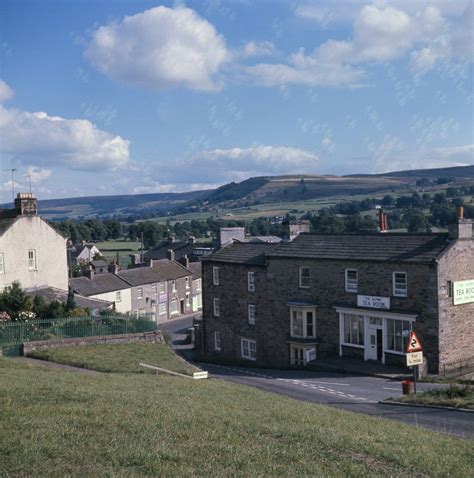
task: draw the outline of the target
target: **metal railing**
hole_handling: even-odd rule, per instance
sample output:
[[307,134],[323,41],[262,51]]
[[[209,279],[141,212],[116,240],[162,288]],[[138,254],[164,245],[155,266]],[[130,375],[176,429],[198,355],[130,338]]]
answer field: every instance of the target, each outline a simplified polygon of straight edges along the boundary
[[6,322],[0,323],[0,345],[4,355],[21,355],[21,347],[24,342],[70,338],[99,336],[114,335],[132,333],[148,332],[157,330],[157,323],[147,318],[134,318],[110,316],[94,317],[47,319],[34,319],[26,322]]
[[467,359],[446,363],[440,365],[439,376],[444,379],[457,378],[461,378],[470,374],[474,374],[474,357]]

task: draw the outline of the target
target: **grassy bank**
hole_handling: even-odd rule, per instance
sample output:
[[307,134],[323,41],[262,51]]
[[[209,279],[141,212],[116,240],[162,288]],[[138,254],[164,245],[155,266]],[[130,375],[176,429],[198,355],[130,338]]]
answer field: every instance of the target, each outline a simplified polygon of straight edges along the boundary
[[415,395],[397,398],[397,401],[427,405],[446,406],[458,408],[473,409],[474,411],[474,390],[472,386],[468,385],[456,385],[452,384],[448,387],[440,390],[434,390],[427,392],[422,392]]
[[140,362],[185,374],[191,374],[198,369],[180,359],[167,344],[133,344],[95,345],[90,345],[43,350],[29,353],[31,357],[103,372],[118,373],[145,373],[145,368],[138,366]]
[[303,402],[219,380],[194,381],[165,375],[111,374],[88,376],[17,363],[12,359],[2,358],[0,362],[0,424],[0,458],[3,476],[219,476],[383,476],[408,475],[469,477],[473,475],[473,441],[455,439],[410,426]]

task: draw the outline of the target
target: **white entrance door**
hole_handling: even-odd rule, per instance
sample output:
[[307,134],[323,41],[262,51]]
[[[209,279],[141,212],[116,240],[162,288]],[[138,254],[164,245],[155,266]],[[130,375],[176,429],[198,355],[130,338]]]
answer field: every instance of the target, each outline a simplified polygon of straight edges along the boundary
[[366,356],[367,360],[377,360],[377,329],[372,327],[369,327],[368,334],[368,343],[366,346]]

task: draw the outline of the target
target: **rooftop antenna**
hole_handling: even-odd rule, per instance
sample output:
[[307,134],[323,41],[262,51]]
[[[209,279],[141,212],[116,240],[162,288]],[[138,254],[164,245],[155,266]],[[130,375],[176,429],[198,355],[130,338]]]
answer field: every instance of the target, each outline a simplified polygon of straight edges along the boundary
[[18,170],[15,168],[11,168],[9,169],[5,169],[2,171],[9,171],[11,172],[11,176],[12,192],[12,198],[14,203],[15,199],[14,182],[14,173]]
[[29,184],[29,193],[32,194],[31,178],[31,175],[27,173],[28,174],[23,175],[28,178]]

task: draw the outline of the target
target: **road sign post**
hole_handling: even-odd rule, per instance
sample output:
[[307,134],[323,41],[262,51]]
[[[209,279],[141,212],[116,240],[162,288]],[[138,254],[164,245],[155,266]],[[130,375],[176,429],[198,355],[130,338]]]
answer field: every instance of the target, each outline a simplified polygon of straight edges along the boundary
[[411,332],[408,342],[406,352],[406,356],[407,366],[413,368],[414,395],[417,392],[416,387],[417,373],[419,365],[423,364],[423,349],[420,341],[417,336],[415,332]]

